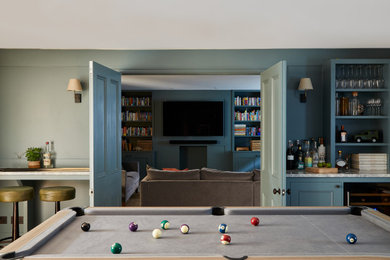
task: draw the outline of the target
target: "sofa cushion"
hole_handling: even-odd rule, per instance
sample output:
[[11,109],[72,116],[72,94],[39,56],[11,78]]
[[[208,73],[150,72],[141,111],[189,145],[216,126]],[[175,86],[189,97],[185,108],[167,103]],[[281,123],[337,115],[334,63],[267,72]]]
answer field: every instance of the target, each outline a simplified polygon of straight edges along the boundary
[[147,176],[148,176],[150,180],[200,180],[200,171],[199,169],[195,169],[184,171],[168,171],[160,170],[152,168],[148,168],[150,169],[147,169]]
[[233,180],[248,181],[252,181],[253,179],[253,172],[241,172],[225,171],[214,169],[207,168],[203,168],[202,167],[200,176],[201,180]]
[[260,169],[254,169],[253,172],[254,173],[253,178],[254,181],[260,181]]

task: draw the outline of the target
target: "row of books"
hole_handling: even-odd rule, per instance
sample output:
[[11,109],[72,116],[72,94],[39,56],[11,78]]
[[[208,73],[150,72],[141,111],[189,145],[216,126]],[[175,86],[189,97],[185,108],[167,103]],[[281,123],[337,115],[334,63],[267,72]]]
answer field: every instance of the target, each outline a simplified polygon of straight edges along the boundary
[[122,121],[152,121],[152,112],[134,112],[126,111],[121,113]]
[[243,111],[245,112],[235,111],[234,117],[236,121],[260,121],[261,119],[261,114],[260,110],[255,110],[248,112],[247,110]]
[[122,136],[152,136],[152,127],[123,127],[122,130]]
[[128,97],[122,96],[121,99],[121,105],[124,106],[151,106],[151,97]]
[[234,135],[237,136],[259,136],[261,135],[261,131],[260,127],[248,127],[244,124],[235,124],[234,127]]
[[243,97],[237,96],[236,98],[235,96],[234,102],[235,106],[260,106],[261,104],[261,98],[259,97]]
[[251,140],[250,143],[250,150],[253,151],[260,151],[261,149],[261,141],[259,140]]

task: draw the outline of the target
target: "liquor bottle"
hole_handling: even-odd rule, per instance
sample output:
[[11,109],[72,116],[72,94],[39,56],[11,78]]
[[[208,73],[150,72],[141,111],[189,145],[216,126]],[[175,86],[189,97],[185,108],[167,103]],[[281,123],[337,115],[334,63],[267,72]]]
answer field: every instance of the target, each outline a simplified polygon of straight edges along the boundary
[[318,167],[319,160],[319,156],[317,147],[317,143],[316,141],[312,141],[311,158],[312,156],[313,163],[313,167]]
[[299,170],[303,170],[304,168],[304,162],[303,153],[301,145],[298,145],[297,156],[297,169]]
[[294,168],[294,155],[292,150],[293,146],[293,144],[291,140],[288,141],[287,156],[287,162],[286,166],[287,170],[293,170]]
[[336,166],[336,168],[341,169],[341,170],[345,169],[346,165],[347,164],[345,159],[342,156],[342,152],[340,149],[338,152],[338,157],[335,162]]
[[294,146],[293,146],[294,162],[294,169],[297,169],[297,156],[298,148],[300,144],[300,140],[298,138],[295,142]]
[[306,167],[310,167],[314,166],[312,164],[312,157],[311,157],[309,149],[308,149],[305,154],[304,165],[305,163],[305,169]]
[[319,138],[319,141],[320,145],[318,149],[319,163],[325,163],[326,149],[324,145],[324,140],[323,138]]
[[51,154],[51,167],[54,168],[56,167],[56,153],[54,147],[54,141],[51,141],[50,156]]
[[43,162],[44,168],[51,168],[51,158],[49,146],[49,142],[44,143],[46,144],[45,149],[43,156]]
[[347,133],[344,128],[344,125],[341,125],[340,138],[340,142],[347,142]]

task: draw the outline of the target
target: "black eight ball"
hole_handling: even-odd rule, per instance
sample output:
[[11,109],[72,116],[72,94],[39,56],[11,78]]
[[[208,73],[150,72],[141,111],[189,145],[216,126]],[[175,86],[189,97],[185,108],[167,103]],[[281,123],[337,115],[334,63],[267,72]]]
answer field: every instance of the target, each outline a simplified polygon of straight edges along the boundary
[[89,231],[90,227],[90,224],[86,222],[83,222],[81,226],[81,229],[84,231]]

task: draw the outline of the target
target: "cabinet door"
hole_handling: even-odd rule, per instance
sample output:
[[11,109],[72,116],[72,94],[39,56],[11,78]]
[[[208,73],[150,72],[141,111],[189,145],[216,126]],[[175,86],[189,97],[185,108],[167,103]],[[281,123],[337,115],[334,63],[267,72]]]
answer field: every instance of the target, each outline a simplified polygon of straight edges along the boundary
[[343,206],[341,183],[337,182],[327,183],[320,182],[316,183],[302,182],[290,182],[291,197],[290,195],[291,202],[291,206]]

